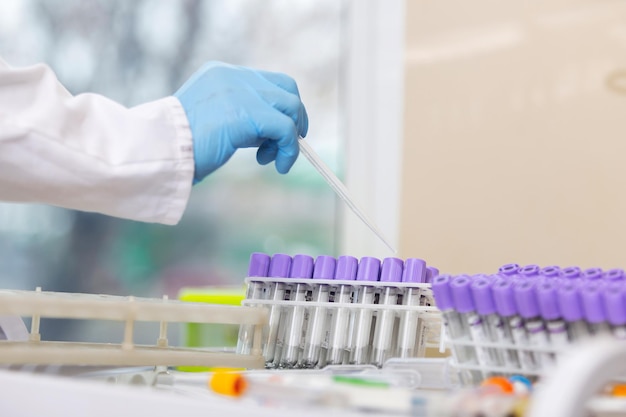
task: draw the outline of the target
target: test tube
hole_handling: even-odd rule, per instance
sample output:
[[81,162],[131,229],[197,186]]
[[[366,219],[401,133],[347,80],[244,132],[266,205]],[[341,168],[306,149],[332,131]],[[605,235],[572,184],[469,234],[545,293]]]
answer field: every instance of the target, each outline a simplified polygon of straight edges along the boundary
[[605,307],[606,317],[608,322],[611,326],[612,335],[617,339],[622,340],[626,339],[626,317],[625,294],[624,287],[622,282],[613,282],[608,284],[603,288],[602,295],[603,303]]
[[[267,329],[268,329],[264,351],[264,356],[267,368],[271,368],[275,367],[274,361],[278,339],[279,328],[281,321],[281,316],[283,312],[283,306],[277,303],[271,305]],[[271,257],[268,273],[268,277],[283,278],[288,277],[291,265],[292,259],[289,255],[283,254],[275,254]],[[283,301],[285,296],[286,284],[282,282],[274,282],[270,289],[269,299],[275,302]]]
[[[445,332],[452,341],[457,341],[461,342],[471,340],[468,327],[465,320],[463,320],[461,314],[455,310],[455,305],[450,285],[452,280],[450,275],[445,274],[437,276],[433,281],[432,289],[437,308],[440,310]],[[474,348],[468,345],[452,344],[452,355],[456,362],[461,365],[470,365],[477,364],[476,352]],[[480,381],[482,377],[481,373],[477,371],[470,371],[469,374],[461,374],[460,377],[466,383],[476,383]],[[469,376],[469,380],[465,379]]]
[[380,260],[373,257],[362,257],[358,265],[356,282],[360,283],[357,288],[357,297],[356,304],[364,306],[353,313],[353,326],[352,349],[350,357],[350,364],[365,364],[369,363],[373,312],[373,307],[375,299],[375,287],[366,283],[379,280]]
[[535,278],[539,276],[540,271],[540,267],[537,265],[531,264],[520,268],[519,271],[518,275],[523,278]]
[[538,284],[536,288],[536,295],[541,317],[543,318],[547,331],[550,344],[556,348],[563,347],[569,343],[569,339],[567,331],[567,325],[562,316],[558,306],[557,295],[557,290],[560,283],[556,280],[552,278],[543,278]]
[[589,268],[585,270],[582,272],[583,278],[587,279],[588,280],[592,280],[601,279],[603,276],[603,271],[601,268],[593,267],[594,268]]
[[580,278],[581,276],[581,271],[579,267],[575,266],[571,266],[569,267],[563,268],[560,272],[561,277],[568,279],[573,279]]
[[[497,340],[501,343],[507,345],[514,345],[515,341],[507,318],[515,314],[515,310],[513,300],[508,300],[499,293],[497,298],[494,290],[500,281],[504,281],[508,283],[506,288],[510,288],[511,283],[509,278],[499,274],[490,276],[490,290],[494,305],[495,311],[495,316],[499,318],[499,323],[496,318],[492,320],[495,322],[492,328],[496,334]],[[517,351],[509,348],[504,350],[504,363],[507,368],[516,369],[520,369],[520,363],[519,356]]]
[[567,331],[569,342],[578,341],[586,338],[591,335],[590,330],[584,318],[581,296],[579,290],[580,285],[575,281],[561,281],[557,291],[557,303],[561,315],[567,324]]
[[[329,337],[329,345],[326,363],[332,365],[342,364],[348,361],[349,350],[349,337],[352,333],[349,328],[351,313],[350,309],[346,307],[336,306],[334,310],[331,323]],[[356,279],[358,264],[357,258],[350,256],[340,256],[337,261],[335,276],[335,280],[348,281],[352,281]],[[353,286],[341,283],[336,289],[333,303],[344,305],[352,303]]]
[[[425,337],[422,330],[424,320],[420,320],[419,313],[416,309],[412,308],[402,312],[400,321],[396,356],[400,358],[420,357],[424,355]],[[407,258],[404,263],[404,267],[401,279],[403,283],[413,283],[417,284],[424,283],[426,279],[426,261],[415,258]],[[406,287],[403,294],[402,301],[402,305],[410,307],[416,307],[421,305],[421,301],[422,293],[421,288],[411,287]]]
[[[519,315],[523,320],[527,335],[527,346],[550,347],[550,342],[544,321],[542,320],[535,290],[537,281],[535,280],[519,280],[514,286],[514,296],[517,309]],[[537,365],[541,367],[554,365],[554,357],[548,352],[535,352],[530,353],[534,358]]]
[[[319,362],[326,357],[326,348],[322,348],[327,327],[328,307],[316,306],[311,309],[308,321],[307,332],[304,341],[304,348],[302,358],[300,362],[301,366],[307,368],[312,368],[318,365]],[[318,256],[315,262],[313,273],[313,287],[312,302],[328,304],[329,300],[329,296],[330,284],[315,283],[315,280],[334,280],[336,264],[336,258],[329,256]]]
[[[300,351],[301,340],[303,336],[304,323],[305,319],[305,303],[309,284],[302,282],[296,282],[290,294],[290,300],[294,304],[287,309],[287,316],[284,322],[284,340],[279,334],[279,341],[278,346],[281,347],[281,338],[283,341],[281,355],[276,354],[275,359],[275,363],[279,359],[278,363],[280,368],[292,368],[297,364]],[[289,277],[299,279],[308,279],[312,277],[314,262],[312,256],[299,254],[294,256],[291,267]]]
[[[249,264],[247,278],[261,277],[267,277],[271,258],[270,256],[264,253],[255,252],[251,254]],[[237,351],[238,354],[250,354],[252,349],[254,332],[255,325],[246,324],[240,326],[238,338]],[[265,287],[263,282],[251,280],[249,280],[247,287],[246,300],[256,300],[263,299],[265,295],[264,292]]]
[[433,279],[439,275],[439,269],[436,268],[431,266],[427,266],[426,271],[426,275],[425,282],[428,283],[432,283]]
[[611,330],[606,320],[605,312],[602,303],[602,294],[605,283],[601,280],[596,280],[594,281],[585,281],[581,288],[581,297],[584,315],[590,329],[592,335],[610,334]]
[[[481,319],[482,331],[485,341],[495,343],[500,342],[511,343],[511,338],[501,337],[504,325],[503,319],[497,312],[491,288],[492,281],[498,278],[481,276],[474,279],[471,284],[471,293],[476,312],[480,315]],[[489,352],[495,359],[493,365],[505,366],[514,369],[518,369],[519,365],[515,351],[508,349],[496,349]]]
[[392,341],[396,320],[396,310],[384,308],[387,306],[396,306],[398,302],[398,298],[399,288],[393,286],[393,283],[401,282],[404,264],[401,259],[393,257],[383,259],[380,275],[380,281],[391,284],[388,286],[381,287],[382,292],[379,297],[379,306],[376,322],[373,343],[373,350],[371,363],[381,368],[385,361],[394,353],[392,345]]
[[541,268],[540,273],[541,276],[548,278],[556,278],[559,276],[560,272],[560,268],[557,266],[548,266]]
[[524,325],[523,319],[518,315],[513,288],[515,281],[510,279],[498,279],[492,286],[492,290],[497,311],[504,319],[503,333],[501,337],[510,338],[514,345],[518,346],[518,359],[521,370],[533,370],[536,366],[534,358],[529,351],[520,348],[528,344],[527,334]]
[[[450,286],[454,303],[455,309],[460,315],[462,320],[464,320],[467,326],[471,340],[478,343],[490,342],[491,338],[484,332],[487,326],[483,325],[481,316],[477,314],[475,305],[472,298],[471,287],[472,281],[470,277],[461,275],[453,279]],[[500,365],[495,348],[481,346],[477,344],[475,349],[478,362],[483,368],[483,376],[489,376],[488,368]]]
[[624,271],[623,269],[615,268],[617,269],[612,269],[604,273],[604,277],[603,278],[607,281],[619,281],[624,279]]
[[506,276],[513,276],[517,274],[520,268],[520,265],[516,263],[510,263],[501,266],[498,271],[498,273],[503,275]]

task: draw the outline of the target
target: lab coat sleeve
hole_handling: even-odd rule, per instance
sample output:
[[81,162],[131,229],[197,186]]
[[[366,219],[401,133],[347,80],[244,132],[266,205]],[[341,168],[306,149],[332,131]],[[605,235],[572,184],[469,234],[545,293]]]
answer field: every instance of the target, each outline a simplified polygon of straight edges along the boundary
[[168,97],[129,109],[98,94],[71,95],[59,82],[52,71],[45,64],[24,68],[13,68],[0,59],[0,201],[41,203],[85,211],[97,212],[113,216],[141,221],[176,224],[184,212],[191,189],[194,167],[192,139],[186,116],[180,102],[174,97]]

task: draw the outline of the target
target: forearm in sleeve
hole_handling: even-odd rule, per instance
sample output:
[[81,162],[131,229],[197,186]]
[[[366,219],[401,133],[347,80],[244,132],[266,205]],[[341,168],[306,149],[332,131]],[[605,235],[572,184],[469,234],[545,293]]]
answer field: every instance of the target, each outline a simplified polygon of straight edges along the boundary
[[0,60],[0,200],[8,201],[41,203],[142,221],[176,224],[185,209],[191,188],[194,166],[191,134],[184,111],[176,98],[169,97],[132,108],[127,108],[102,96],[94,94],[71,95],[59,82],[48,67],[41,65],[20,69],[11,68]]

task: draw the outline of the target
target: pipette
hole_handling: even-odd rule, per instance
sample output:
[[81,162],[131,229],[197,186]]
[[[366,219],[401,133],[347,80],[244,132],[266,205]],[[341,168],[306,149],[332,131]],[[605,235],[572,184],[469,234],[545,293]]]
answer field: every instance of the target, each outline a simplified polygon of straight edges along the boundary
[[356,204],[343,184],[332,171],[319,157],[303,138],[298,139],[300,150],[303,154],[326,181],[335,192],[361,220],[393,253],[397,252],[376,226]]

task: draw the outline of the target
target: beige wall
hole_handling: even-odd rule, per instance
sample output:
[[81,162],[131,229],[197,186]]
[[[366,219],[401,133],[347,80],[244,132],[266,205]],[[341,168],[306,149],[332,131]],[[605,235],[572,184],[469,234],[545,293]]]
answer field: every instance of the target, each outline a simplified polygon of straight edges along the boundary
[[507,262],[610,267],[626,267],[626,2],[616,1],[565,1],[540,0],[525,2],[438,0],[407,0],[407,34],[403,174],[400,237],[401,257],[418,256],[450,273],[495,271],[499,265]]

